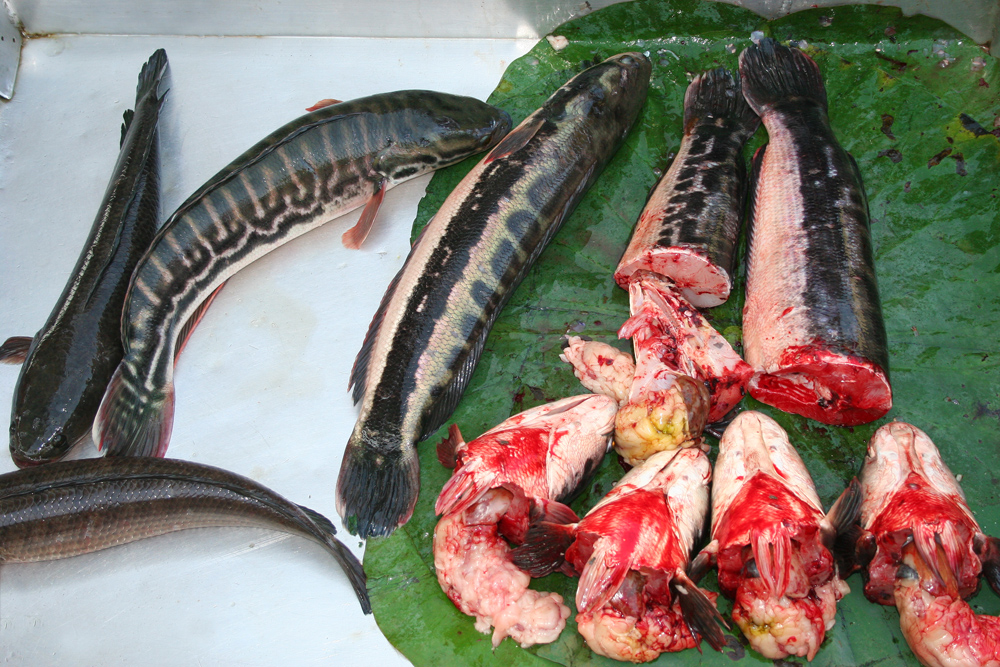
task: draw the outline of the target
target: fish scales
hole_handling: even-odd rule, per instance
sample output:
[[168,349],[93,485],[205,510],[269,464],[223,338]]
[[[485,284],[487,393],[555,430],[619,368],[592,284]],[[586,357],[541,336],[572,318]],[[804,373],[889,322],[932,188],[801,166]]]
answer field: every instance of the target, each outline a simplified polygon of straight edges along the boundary
[[63,458],[73,446],[87,438],[106,386],[123,355],[120,333],[121,312],[131,274],[156,233],[159,216],[159,183],[158,118],[167,93],[161,84],[168,66],[166,54],[161,48],[152,55],[142,69],[137,87],[135,110],[125,112],[120,151],[100,209],[70,279],[46,323],[35,336],[22,365],[13,400],[10,430],[10,449],[13,460],[20,468]]
[[41,467],[0,475],[0,563],[35,562],[70,557],[180,530],[209,527],[258,527],[299,535],[319,543],[333,555],[349,578],[365,613],[370,611],[363,568],[354,556],[334,537],[335,530],[326,518],[297,505],[250,479],[216,468],[183,461],[144,457],[89,459],[61,462]]
[[736,246],[741,224],[746,186],[746,169],[742,154],[743,146],[759,125],[759,118],[744,101],[738,80],[722,67],[699,75],[689,87],[685,95],[684,134],[676,157],[651,194],[615,274],[616,281],[626,290],[632,273],[643,268],[674,279],[689,302],[698,307],[717,306],[727,299],[735,276]]
[[121,328],[127,355],[106,395],[94,427],[94,439],[112,455],[162,454],[169,438],[172,409],[172,377],[174,361],[185,339],[215,293],[229,277],[264,254],[331,219],[367,203],[381,190],[426,171],[450,164],[489,147],[509,129],[509,116],[478,100],[428,91],[400,91],[341,103],[314,111],[280,128],[241,155],[188,198],[167,221],[134,275]]
[[769,134],[769,143],[754,156],[754,181],[748,239],[746,303],[744,313],[746,359],[757,371],[748,388],[757,400],[827,423],[849,425],[870,422],[891,408],[887,343],[876,279],[867,202],[861,176],[853,157],[837,143],[828,119],[825,93],[817,66],[803,53],[763,39],[760,46],[748,48],[740,58],[746,99],[761,116]]
[[386,535],[409,519],[419,486],[415,443],[436,431],[452,413],[470,378],[494,320],[536,257],[621,143],[636,118],[644,100],[651,66],[640,54],[622,54],[586,70],[559,89],[541,108],[530,115],[462,180],[424,230],[385,295],[368,332],[351,376],[354,400],[361,403],[359,418],[348,444],[338,484],[338,511],[361,536]]

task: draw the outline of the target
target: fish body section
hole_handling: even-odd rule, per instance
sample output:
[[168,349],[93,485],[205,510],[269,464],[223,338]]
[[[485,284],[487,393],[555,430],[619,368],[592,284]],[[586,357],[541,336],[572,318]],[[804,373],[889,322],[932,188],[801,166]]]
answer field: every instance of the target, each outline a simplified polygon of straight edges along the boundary
[[829,424],[854,425],[870,422],[884,415],[891,407],[886,335],[876,281],[867,201],[858,166],[834,136],[827,114],[826,94],[817,64],[801,52],[765,39],[741,53],[740,70],[744,95],[769,132],[769,143],[754,156],[743,328],[746,359],[757,372],[748,385],[751,396],[767,404]]
[[857,542],[867,554],[864,573],[866,596],[874,602],[898,607],[902,632],[915,656],[927,667],[1000,666],[1000,618],[976,614],[965,600],[978,590],[980,574],[985,574],[994,591],[999,588],[996,574],[1000,560],[996,539],[983,535],[958,484],[933,442],[922,430],[903,422],[892,422],[879,428],[871,439],[862,473],[861,539]]
[[851,522],[855,516],[831,520],[824,513],[809,473],[781,427],[763,413],[748,411],[737,415],[721,438],[712,493],[712,541],[702,552],[717,563],[721,592],[734,599],[733,617],[754,649],[766,657],[776,659],[794,655],[812,659],[835,620],[836,601],[849,591],[839,576],[829,547],[835,534],[834,523]]
[[677,155],[649,198],[615,274],[617,283],[627,290],[631,275],[638,270],[648,270],[673,279],[686,300],[696,307],[713,307],[728,299],[735,275],[738,238],[743,214],[747,175],[742,152],[745,143],[761,123],[744,100],[739,81],[722,67],[701,74],[688,86],[684,104],[684,134]]
[[94,441],[110,455],[163,455],[169,440],[173,406],[173,368],[176,356],[214,294],[227,279],[254,260],[302,234],[381,196],[386,188],[436,168],[447,166],[494,145],[510,126],[508,114],[475,99],[428,91],[397,91],[323,107],[283,126],[241,155],[190,196],[166,222],[134,272],[121,325],[125,356],[110,384],[94,425]]
[[123,354],[121,339],[121,314],[131,274],[156,233],[159,215],[158,119],[166,93],[161,84],[168,66],[166,53],[161,49],[154,53],[140,71],[134,111],[126,112],[119,155],[98,213],[72,275],[46,323],[31,341],[15,388],[10,427],[10,452],[15,463],[21,468],[57,460],[88,437],[104,391]]
[[608,658],[646,663],[664,653],[698,646],[703,635],[717,649],[725,643],[717,623],[713,594],[700,590],[687,577],[686,570],[694,544],[702,532],[708,509],[711,466],[706,455],[698,448],[658,452],[627,473],[581,521],[564,525],[543,519],[533,523],[523,546],[513,551],[513,562],[538,575],[557,568],[580,578],[576,599],[578,628],[592,650]]
[[385,295],[371,325],[351,376],[355,402],[360,403],[360,417],[349,439],[338,483],[338,509],[349,528],[363,537],[388,534],[410,519],[419,483],[415,444],[439,428],[456,407],[477,363],[492,324],[525,273],[623,141],[635,121],[645,98],[652,66],[642,54],[621,54],[585,70],[561,87],[484,158],[456,187],[424,230]]
[[362,565],[334,536],[335,528],[321,515],[292,503],[252,480],[209,466],[168,459],[112,457],[61,462],[0,475],[0,563],[18,563],[51,560],[79,555],[179,530],[220,526],[244,526],[264,528],[298,535],[316,541],[331,553],[346,573],[366,614],[371,612]]
[[455,473],[442,490],[434,509],[443,516],[434,532],[435,571],[443,591],[463,613],[476,617],[476,628],[484,633],[494,626],[493,643],[495,647],[508,635],[523,646],[555,641],[570,615],[560,596],[527,589],[531,577],[510,561],[508,543],[522,543],[532,514],[577,519],[571,510],[560,503],[573,495],[596,468],[608,449],[617,406],[611,398],[595,395],[573,397],[537,407],[514,416],[469,443],[464,443],[455,427],[443,445],[451,449],[457,464]]

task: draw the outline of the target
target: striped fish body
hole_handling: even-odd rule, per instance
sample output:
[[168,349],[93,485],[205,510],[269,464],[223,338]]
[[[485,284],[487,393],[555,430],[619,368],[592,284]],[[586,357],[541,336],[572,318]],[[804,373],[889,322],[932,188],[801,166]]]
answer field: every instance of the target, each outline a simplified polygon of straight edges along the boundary
[[716,306],[728,299],[735,273],[737,241],[741,225],[746,187],[746,170],[742,153],[743,146],[759,125],[759,119],[743,98],[738,80],[722,67],[704,73],[695,78],[686,91],[684,107],[684,134],[677,156],[652,193],[638,221],[630,242],[615,272],[615,281],[626,290],[633,272],[645,269],[673,279],[691,305],[701,308]]
[[360,403],[360,416],[348,443],[338,483],[338,509],[349,528],[363,536],[386,535],[408,520],[418,494],[418,468],[415,443],[437,430],[452,413],[470,378],[496,316],[539,253],[621,143],[637,117],[645,97],[652,65],[642,54],[621,54],[580,73],[557,91],[481,161],[451,193],[413,247],[401,271],[395,276],[374,318],[351,377],[355,401]]
[[511,127],[507,114],[475,99],[427,91],[402,91],[376,95],[321,108],[284,126],[241,155],[197,191],[168,219],[134,273],[122,322],[122,337],[126,355],[110,383],[94,425],[94,440],[110,455],[163,455],[169,440],[173,408],[173,366],[176,355],[215,293],[228,278],[260,256],[338,216],[365,204],[396,183],[457,162],[494,144]]
[[180,530],[205,527],[240,526],[264,528],[303,536],[320,544],[332,554],[347,574],[365,613],[371,612],[361,563],[334,537],[335,529],[323,516],[293,503],[250,479],[210,466],[170,459],[112,457],[59,462],[41,467],[0,475],[0,563],[23,563],[66,558]]
[[121,314],[131,273],[155,235],[159,213],[158,119],[165,92],[157,92],[168,63],[164,50],[158,50],[144,66],[140,75],[134,113],[127,111],[119,156],[100,209],[74,271],[50,317],[31,343],[15,389],[10,428],[10,452],[15,463],[21,467],[55,461],[88,436],[103,393],[123,354],[120,336]]
[[769,134],[769,144],[754,157],[745,308],[743,322],[746,359],[757,371],[749,384],[750,395],[764,403],[829,424],[852,425],[871,422],[891,409],[887,341],[875,276],[867,202],[859,171],[852,157],[836,141],[827,116],[826,97],[818,67],[807,55],[765,39],[741,53],[740,66],[744,93],[750,105],[759,113]]

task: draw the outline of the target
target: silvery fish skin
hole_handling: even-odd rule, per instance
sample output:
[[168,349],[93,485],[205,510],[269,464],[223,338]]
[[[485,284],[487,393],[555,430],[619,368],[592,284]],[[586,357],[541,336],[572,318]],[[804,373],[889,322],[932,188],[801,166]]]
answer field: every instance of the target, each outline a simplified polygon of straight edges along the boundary
[[316,541],[332,554],[347,575],[365,613],[371,612],[362,565],[335,536],[335,527],[322,515],[293,503],[250,479],[213,467],[171,459],[113,457],[61,462],[0,475],[0,563],[23,563],[58,559],[84,554],[149,537],[192,528],[231,526],[259,527],[297,535]]
[[105,389],[123,354],[120,333],[121,313],[131,274],[156,233],[159,211],[158,117],[166,92],[159,89],[168,64],[165,52],[161,48],[145,63],[139,77],[134,113],[126,112],[119,156],[98,214],[73,273],[47,322],[30,343],[15,389],[10,428],[10,452],[19,468],[58,460],[88,436]]
[[748,248],[746,294],[743,322],[746,360],[757,371],[747,387],[754,399],[828,424],[853,425],[870,422],[887,413],[892,403],[888,374],[887,341],[875,275],[867,201],[860,174],[854,159],[838,143],[830,125],[824,86],[817,64],[799,50],[785,47],[765,38],[739,56],[744,96],[760,116],[771,141],[754,156]]
[[372,322],[351,376],[355,401],[361,404],[359,419],[348,442],[338,484],[338,510],[349,528],[362,536],[387,535],[410,518],[420,482],[415,443],[437,430],[452,413],[470,378],[496,316],[540,252],[622,142],[637,117],[645,97],[652,65],[640,54],[620,54],[582,72],[559,89],[482,160],[452,192],[418,239],[399,274],[394,278]]
[[634,272],[644,269],[671,278],[689,303],[700,308],[717,306],[728,298],[735,277],[737,241],[743,215],[747,176],[742,152],[744,144],[756,130],[761,121],[744,100],[738,79],[722,67],[698,75],[687,88],[684,103],[684,134],[677,155],[649,198],[615,274],[615,281],[626,290]]
[[261,256],[304,233],[362,205],[377,206],[384,190],[402,181],[461,160],[494,145],[511,126],[508,114],[472,98],[428,91],[398,91],[325,106],[283,126],[244,153],[200,188],[168,219],[134,272],[122,320],[122,337],[126,355],[110,383],[94,424],[94,441],[110,455],[164,455],[169,439],[173,412],[173,365],[179,350],[215,294],[229,277]]

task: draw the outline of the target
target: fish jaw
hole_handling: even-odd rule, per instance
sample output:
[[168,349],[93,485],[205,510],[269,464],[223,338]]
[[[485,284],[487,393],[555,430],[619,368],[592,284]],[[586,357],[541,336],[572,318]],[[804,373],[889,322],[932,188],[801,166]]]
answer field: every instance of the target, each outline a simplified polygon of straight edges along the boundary
[[584,387],[596,393],[614,398],[620,406],[626,404],[635,373],[635,362],[629,354],[602,342],[587,340],[577,336],[569,336],[567,340],[567,344],[559,358],[573,367],[574,374]]
[[448,514],[440,520],[435,530],[433,547],[435,571],[441,588],[461,612],[476,618],[475,629],[485,633],[494,625],[493,642],[494,648],[508,635],[524,647],[554,641],[564,628],[570,612],[558,594],[528,590],[530,576],[516,567],[508,558],[510,549],[497,528],[510,506],[514,496],[504,489],[495,489],[486,493],[473,505],[464,511]]
[[873,602],[892,605],[897,570],[903,559],[903,550],[907,543],[913,543],[940,583],[953,576],[958,586],[953,595],[965,597],[977,590],[982,564],[973,544],[981,531],[954,476],[943,461],[933,441],[922,430],[903,422],[891,422],[877,430],[870,441],[861,477],[863,499],[861,511],[861,527],[875,537],[876,551],[868,567],[865,595]]
[[589,476],[606,453],[617,407],[614,399],[598,395],[585,395],[565,399],[530,409],[512,417],[465,445],[458,455],[456,471],[443,488],[435,506],[437,515],[463,511],[491,488],[503,486],[529,499],[546,500],[564,500],[576,490],[581,482]]

